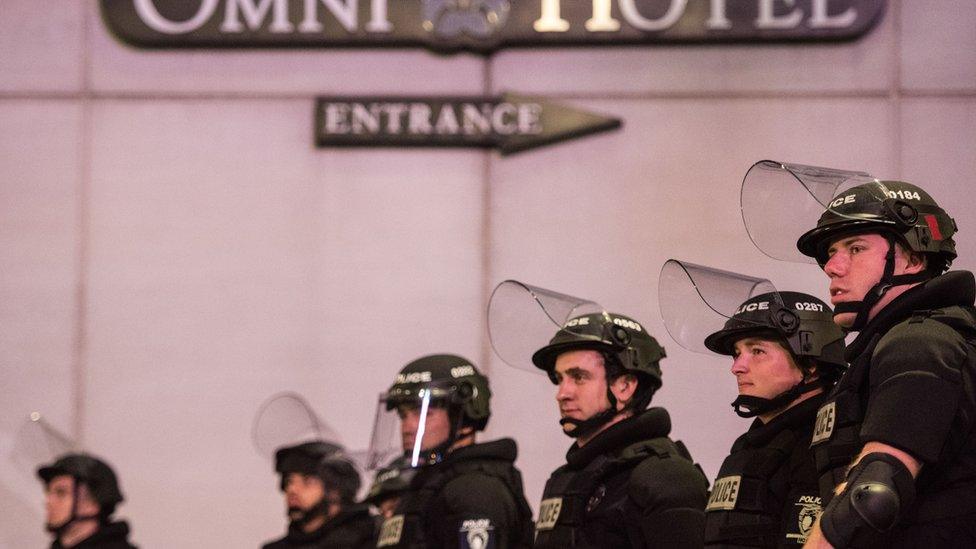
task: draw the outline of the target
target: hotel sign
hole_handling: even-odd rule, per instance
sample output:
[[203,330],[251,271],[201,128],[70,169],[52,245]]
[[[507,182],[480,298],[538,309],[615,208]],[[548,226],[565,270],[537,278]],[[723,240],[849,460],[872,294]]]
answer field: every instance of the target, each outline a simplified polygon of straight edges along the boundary
[[449,98],[411,97],[319,97],[316,104],[315,125],[315,142],[318,147],[370,147],[377,146],[400,147],[473,147],[497,149],[504,155],[621,127],[621,120],[551,102],[546,99],[505,94],[498,97],[453,97]]
[[444,52],[467,50],[488,53],[507,47],[636,45],[643,44],[826,41],[853,40],[865,34],[882,18],[887,0],[100,0],[102,16],[109,29],[125,43],[144,48],[299,48],[424,47]]

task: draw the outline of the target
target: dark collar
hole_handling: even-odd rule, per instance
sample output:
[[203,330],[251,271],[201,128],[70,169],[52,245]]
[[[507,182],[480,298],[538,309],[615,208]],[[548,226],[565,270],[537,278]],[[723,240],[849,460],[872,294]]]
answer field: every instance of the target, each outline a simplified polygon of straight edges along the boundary
[[326,521],[324,525],[310,532],[305,532],[297,523],[290,523],[286,537],[290,542],[298,544],[306,544],[314,542],[318,540],[324,536],[326,532],[326,525],[328,525],[330,521]]
[[871,320],[846,349],[845,358],[850,363],[863,353],[875,335],[884,334],[895,325],[903,321],[919,310],[929,310],[953,306],[972,306],[976,297],[976,280],[970,271],[952,271],[936,277],[911,288],[896,298],[886,306]]
[[806,429],[812,429],[816,412],[827,397],[826,391],[815,395],[786,410],[774,418],[768,423],[764,423],[757,418],[746,433],[734,443],[733,452],[743,445],[754,448],[766,446],[773,438],[784,430],[799,431]]
[[348,504],[343,506],[339,513],[329,519],[319,528],[310,532],[304,532],[301,528],[294,524],[290,524],[287,539],[296,542],[307,543],[319,540],[332,531],[346,524],[362,520],[371,520],[368,505],[364,504]]
[[346,524],[363,520],[372,520],[369,510],[368,504],[346,504],[338,514],[326,522],[323,529],[327,531],[336,529]]
[[446,457],[442,463],[447,463],[472,459],[495,459],[514,462],[517,457],[517,446],[515,441],[510,438],[502,438],[502,439],[469,445],[462,447],[450,452]]
[[[92,535],[73,546],[80,549],[86,547],[96,547],[100,546],[104,543],[113,543],[126,542],[130,531],[128,524],[124,521],[118,521],[104,524]],[[55,549],[59,549],[63,547],[57,539],[51,547]]]
[[410,482],[411,489],[417,489],[427,483],[429,478],[433,475],[437,475],[458,463],[471,460],[498,460],[513,463],[517,457],[517,444],[512,438],[503,438],[498,440],[472,444],[467,446],[461,447],[448,453],[446,457],[440,462],[419,467]]
[[654,407],[646,410],[639,414],[616,423],[597,435],[584,446],[580,448],[577,443],[571,446],[566,457],[568,466],[575,469],[583,468],[598,456],[615,452],[635,443],[654,438],[667,436],[671,428],[670,418],[667,411],[660,407]]

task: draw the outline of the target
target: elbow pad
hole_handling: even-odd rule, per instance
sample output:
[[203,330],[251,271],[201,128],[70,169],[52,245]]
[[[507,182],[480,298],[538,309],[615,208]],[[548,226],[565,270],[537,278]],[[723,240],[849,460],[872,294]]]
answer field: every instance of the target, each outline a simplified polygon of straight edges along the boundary
[[848,473],[845,490],[833,498],[821,516],[821,529],[826,539],[835,547],[848,547],[870,543],[877,535],[888,531],[895,526],[903,510],[908,508],[914,501],[915,493],[914,479],[905,465],[895,456],[881,452],[874,452],[864,456]]

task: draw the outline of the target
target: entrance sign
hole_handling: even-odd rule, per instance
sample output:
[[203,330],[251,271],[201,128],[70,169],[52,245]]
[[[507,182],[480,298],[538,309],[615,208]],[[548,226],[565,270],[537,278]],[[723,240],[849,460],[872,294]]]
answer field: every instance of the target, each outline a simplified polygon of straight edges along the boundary
[[468,147],[497,148],[504,155],[620,127],[620,120],[548,101],[544,99],[506,94],[499,97],[455,97],[451,98],[409,97],[321,97],[316,100],[315,138],[317,147],[372,147],[381,146],[404,147]]

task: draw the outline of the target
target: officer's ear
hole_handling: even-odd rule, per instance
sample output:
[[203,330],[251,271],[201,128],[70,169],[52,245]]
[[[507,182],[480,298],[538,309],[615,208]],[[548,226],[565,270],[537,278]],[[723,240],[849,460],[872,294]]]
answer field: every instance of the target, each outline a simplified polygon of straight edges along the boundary
[[342,500],[340,491],[336,488],[332,487],[325,487],[324,492],[324,499],[328,504],[333,505],[342,505]]
[[76,514],[83,517],[100,515],[101,511],[100,506],[94,498],[87,484],[83,482],[79,484],[77,492],[78,495],[78,499],[76,503]]
[[922,253],[914,251],[906,247],[899,242],[896,242],[896,254],[902,256],[905,260],[906,264],[904,274],[913,274],[925,271],[927,268],[928,258]]
[[638,379],[635,375],[627,373],[618,376],[611,381],[609,388],[617,401],[617,406],[618,410],[624,409],[630,402],[633,398],[636,392],[638,385]]

